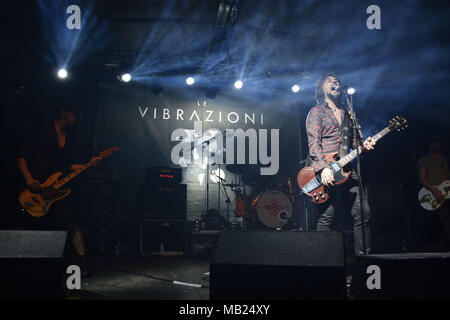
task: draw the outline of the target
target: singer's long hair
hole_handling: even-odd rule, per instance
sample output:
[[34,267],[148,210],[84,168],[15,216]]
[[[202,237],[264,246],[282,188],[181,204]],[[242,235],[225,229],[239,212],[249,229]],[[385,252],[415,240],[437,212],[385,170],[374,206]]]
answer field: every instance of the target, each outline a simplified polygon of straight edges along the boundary
[[[334,78],[341,84],[341,81],[332,71],[321,76],[316,84],[315,91],[315,97],[317,105],[319,105],[323,103],[325,99],[325,96],[323,90],[323,84],[325,80],[329,77],[333,77]],[[340,105],[341,103],[341,97],[338,102]]]

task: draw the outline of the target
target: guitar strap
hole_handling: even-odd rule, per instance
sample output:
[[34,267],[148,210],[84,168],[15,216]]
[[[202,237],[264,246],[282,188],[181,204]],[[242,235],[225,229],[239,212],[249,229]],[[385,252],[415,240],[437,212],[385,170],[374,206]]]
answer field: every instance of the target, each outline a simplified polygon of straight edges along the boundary
[[344,108],[345,112],[344,113],[344,117],[340,130],[340,136],[342,140],[342,142],[340,150],[340,156],[341,158],[345,156],[350,152],[350,147],[351,149],[353,131],[352,130],[352,122],[348,114]]
[[[341,158],[345,156],[350,152],[352,140],[353,131],[352,126],[352,122],[346,110],[344,109],[345,110],[344,114],[344,118],[339,131],[340,136],[342,140],[342,142],[340,150],[340,156]],[[306,160],[305,166],[310,166],[312,165],[312,161],[309,151],[308,154],[305,160]]]

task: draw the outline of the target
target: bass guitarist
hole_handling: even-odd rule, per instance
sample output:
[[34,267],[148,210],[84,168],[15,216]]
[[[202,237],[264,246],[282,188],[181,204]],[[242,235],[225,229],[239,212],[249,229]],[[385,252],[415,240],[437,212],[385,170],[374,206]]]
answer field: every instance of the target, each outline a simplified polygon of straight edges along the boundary
[[[65,106],[54,119],[47,124],[42,132],[33,132],[33,139],[23,144],[19,153],[17,160],[18,165],[27,186],[33,192],[38,192],[41,188],[41,184],[53,173],[59,171],[65,172],[79,169],[82,165],[74,163],[74,141],[72,131],[77,119],[75,109],[70,106]],[[24,215],[21,228],[51,230],[67,230],[72,241],[76,252],[79,257],[81,270],[83,276],[88,276],[89,274],[86,252],[82,233],[77,225],[73,202],[70,196],[55,203],[46,216],[39,218],[35,218],[28,215]],[[92,159],[97,160],[97,156]]]
[[[316,173],[320,173],[322,181],[325,186],[332,186],[334,182],[334,175],[332,170],[327,167],[325,155],[336,152],[342,157],[350,152],[350,148],[356,149],[357,140],[352,133],[351,121],[341,102],[341,93],[337,89],[340,85],[339,79],[331,72],[321,77],[317,83],[315,90],[316,105],[310,110],[306,120],[306,127],[309,149],[309,165],[313,167]],[[370,230],[368,222],[370,213],[367,201],[363,201],[365,234],[366,252],[363,252],[363,242],[361,228],[363,227],[360,208],[361,204],[357,177],[356,173],[352,172],[350,180],[344,184],[331,188],[330,198],[327,202],[320,204],[314,204],[318,216],[317,231],[331,231],[336,214],[343,214],[350,212],[353,218],[355,246],[355,254],[367,254],[370,250]],[[363,152],[374,149],[375,143],[369,136],[364,142],[362,148]]]
[[[448,168],[448,161],[444,151],[444,138],[437,136],[433,136],[429,138],[429,153],[420,158],[418,163],[419,177],[421,184],[426,188],[431,191],[438,202],[443,202],[445,198],[441,191],[436,187],[446,180],[450,180],[450,174]],[[450,250],[450,213],[448,201],[442,205],[439,209],[428,215],[429,219],[425,221],[425,226],[427,246],[430,250],[445,251]],[[433,239],[435,236],[440,236],[440,239]],[[438,242],[433,245],[432,242]]]

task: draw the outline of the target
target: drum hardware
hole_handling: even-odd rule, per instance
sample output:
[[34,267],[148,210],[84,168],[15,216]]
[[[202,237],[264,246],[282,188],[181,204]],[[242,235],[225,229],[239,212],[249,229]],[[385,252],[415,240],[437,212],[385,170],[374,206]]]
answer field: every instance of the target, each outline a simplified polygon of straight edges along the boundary
[[[228,219],[228,223],[230,223],[230,211],[231,201],[227,192],[226,187],[230,187],[235,196],[235,201],[234,220],[241,218],[243,230],[247,229],[247,225],[253,227],[261,226],[279,230],[294,222],[293,215],[297,190],[291,177],[277,183],[273,176],[260,176],[259,171],[260,165],[226,165],[227,171],[237,174],[240,179],[229,183],[221,177],[216,176],[219,190],[222,188],[226,198]],[[254,186],[255,194],[249,195],[246,191],[246,186]],[[220,201],[218,205],[220,211]],[[294,225],[298,225],[297,220]]]

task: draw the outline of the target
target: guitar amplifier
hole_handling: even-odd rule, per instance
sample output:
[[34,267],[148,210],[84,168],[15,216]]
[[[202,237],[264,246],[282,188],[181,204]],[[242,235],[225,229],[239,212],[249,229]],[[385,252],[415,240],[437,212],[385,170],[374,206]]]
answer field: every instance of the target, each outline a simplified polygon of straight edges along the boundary
[[182,168],[156,167],[149,167],[146,171],[146,182],[152,184],[177,184],[181,183],[182,177]]
[[153,184],[149,184],[145,183],[140,186],[139,197],[139,203],[141,218],[177,219],[182,220],[186,219],[186,184],[173,184],[169,185]]

